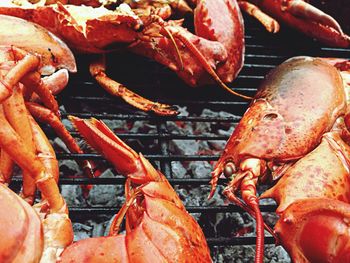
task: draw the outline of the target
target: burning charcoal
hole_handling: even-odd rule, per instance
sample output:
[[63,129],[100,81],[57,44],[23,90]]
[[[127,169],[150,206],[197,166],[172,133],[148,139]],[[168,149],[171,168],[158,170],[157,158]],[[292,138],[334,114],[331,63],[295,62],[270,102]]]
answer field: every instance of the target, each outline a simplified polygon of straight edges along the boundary
[[124,120],[106,120],[108,119],[104,120],[105,124],[113,130],[115,130],[117,128],[119,130],[124,130],[128,132],[129,132],[129,128],[126,121]]
[[172,122],[168,121],[166,124],[167,131],[170,133],[175,134],[193,134],[193,128],[192,123],[184,122],[179,122],[181,121],[176,122]]
[[203,110],[200,116],[202,117],[206,117],[215,118],[219,117],[219,113],[211,110],[209,109],[203,109]]
[[280,246],[270,245],[266,245],[265,248],[265,262],[276,263],[290,263],[291,261],[289,257],[287,252]]
[[71,122],[67,119],[62,119],[63,126],[64,125],[67,129],[67,130],[71,131],[75,129],[74,128]]
[[242,236],[243,236],[247,233],[243,233],[243,229],[247,229],[248,227],[243,218],[242,213],[222,213],[222,216],[218,217],[217,220],[215,228],[216,232],[219,236],[227,237]]
[[228,130],[220,129],[217,130],[218,135],[229,136],[232,134],[235,128],[235,126],[233,125],[231,126],[230,126]]
[[212,152],[210,150],[211,148],[208,143],[208,142],[203,140],[199,140],[198,142],[199,146],[199,153],[205,153],[205,155],[208,151]]
[[[224,188],[224,186],[220,185],[218,185],[216,191],[218,192],[209,200],[207,200],[209,206],[214,206],[225,205],[225,198],[220,194],[218,193],[222,193]],[[207,192],[203,194],[206,195],[207,193]],[[211,187],[207,188],[210,189],[210,188]]]
[[208,143],[212,149],[216,150],[221,151],[224,149],[227,142],[223,140],[211,140],[213,141],[209,141]]
[[157,126],[149,123],[145,123],[145,121],[135,121],[133,124],[132,128],[131,128],[130,132],[135,133],[156,133],[157,131]]
[[83,199],[82,191],[81,187],[78,185],[62,185],[61,188],[61,193],[64,198],[66,202],[69,207],[82,206],[80,207],[86,206],[86,202],[84,198]]
[[[119,185],[94,185],[89,194],[87,201],[89,205],[94,206],[106,206],[111,207],[120,206],[122,205],[124,201],[124,197],[123,186]],[[104,178],[112,178],[116,176],[110,171],[112,170],[107,170],[99,177]]]
[[188,175],[187,171],[181,163],[182,162],[175,161],[173,162],[171,162],[171,168],[173,173],[173,177],[176,178],[190,178],[189,173]]
[[105,230],[103,234],[103,236],[108,236],[109,234],[109,230],[110,232],[111,225],[113,221],[116,216],[116,214],[114,214],[111,219],[106,222],[106,225]]
[[236,263],[249,263],[254,262],[255,254],[255,248],[252,246],[227,246],[223,247],[219,247],[218,250],[217,261],[215,262],[221,263],[225,263],[229,262]]
[[59,163],[59,168],[60,174],[66,176],[79,175],[82,173],[81,169],[77,163],[73,160],[61,160]]
[[79,223],[73,223],[74,239],[74,241],[79,241],[77,240],[85,239],[91,237],[92,229],[92,228],[93,227],[89,226]]
[[[214,253],[214,259],[213,257],[214,262],[220,263],[233,262],[246,263],[254,262],[255,254],[255,246],[228,246],[226,247],[218,247]],[[264,262],[269,263],[289,263],[291,262],[287,254],[282,247],[276,247],[273,245],[265,245],[265,255]]]
[[193,140],[173,140],[169,142],[169,149],[173,154],[188,155],[195,155],[197,154],[199,149],[199,145],[197,141]]
[[93,226],[92,237],[98,237],[103,236],[106,230],[106,229],[108,222],[97,223],[93,222],[92,223]]
[[189,165],[189,169],[190,167],[193,177],[194,178],[210,178],[210,175],[212,170],[212,166],[206,161],[198,161],[194,162],[191,162]]
[[195,123],[194,124],[194,133],[199,134],[206,135],[210,135],[212,131],[212,123],[208,122],[197,122]]

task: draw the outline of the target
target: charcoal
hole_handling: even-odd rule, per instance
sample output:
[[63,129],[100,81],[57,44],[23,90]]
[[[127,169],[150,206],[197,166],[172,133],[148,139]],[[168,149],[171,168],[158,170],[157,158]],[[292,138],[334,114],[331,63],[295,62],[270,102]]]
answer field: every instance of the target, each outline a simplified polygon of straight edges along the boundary
[[[104,206],[111,207],[120,206],[123,204],[124,200],[124,193],[123,186],[117,185],[94,185],[92,189],[90,191],[89,195],[87,199],[87,203],[92,206]],[[113,172],[110,171],[112,170],[107,170],[99,177],[104,178],[113,178],[114,176]]]
[[73,223],[74,239],[74,241],[77,241],[88,238],[92,236],[92,228],[93,227],[89,226],[79,223]]
[[197,161],[195,162],[191,162],[189,166],[189,167],[191,170],[193,178],[209,178],[212,170],[212,166],[206,161]]
[[190,178],[190,176],[187,172],[187,171],[181,163],[182,162],[175,161],[171,163],[172,173],[173,171],[173,177],[176,178],[180,179],[183,178]]
[[187,155],[193,155],[197,154],[199,149],[199,145],[197,141],[193,140],[172,140],[169,144],[169,149],[172,153],[176,154]]

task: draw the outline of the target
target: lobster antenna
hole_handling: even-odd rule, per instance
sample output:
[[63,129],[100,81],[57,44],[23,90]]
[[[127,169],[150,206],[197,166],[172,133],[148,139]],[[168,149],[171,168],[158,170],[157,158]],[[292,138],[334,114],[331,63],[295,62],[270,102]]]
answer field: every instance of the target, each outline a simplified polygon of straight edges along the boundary
[[219,85],[230,93],[245,99],[252,99],[252,97],[248,96],[238,93],[231,89],[224,83],[213,69],[209,64],[205,57],[203,55],[197,48],[197,47],[192,44],[186,37],[180,34],[177,34],[177,36],[185,45],[197,58],[205,69],[214,79]]
[[177,44],[176,43],[176,42],[173,36],[169,30],[165,27],[163,28],[169,37],[171,41],[175,48],[178,59],[180,63],[180,70],[182,71],[184,70],[184,66],[182,58],[180,54],[180,52]]

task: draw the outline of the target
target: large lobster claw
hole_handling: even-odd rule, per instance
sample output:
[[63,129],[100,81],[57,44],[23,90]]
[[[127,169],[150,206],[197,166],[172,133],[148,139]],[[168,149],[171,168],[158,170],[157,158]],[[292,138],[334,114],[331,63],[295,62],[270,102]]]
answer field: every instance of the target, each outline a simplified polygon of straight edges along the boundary
[[[90,145],[112,162],[116,169],[127,178],[125,190],[126,196],[126,202],[120,210],[111,225],[109,237],[94,238],[77,242],[64,251],[61,257],[63,262],[175,262],[211,262],[209,250],[204,236],[197,222],[189,215],[177,194],[163,175],[152,166],[142,155],[137,153],[124,143],[102,122],[95,119],[89,120],[82,120],[75,117],[69,117],[79,132]],[[124,216],[126,216],[125,234],[118,234]]]
[[349,223],[350,217],[350,205],[344,202],[327,198],[312,198],[297,201],[290,205],[283,214],[275,227],[275,231],[284,246],[295,262],[350,262],[350,227]]

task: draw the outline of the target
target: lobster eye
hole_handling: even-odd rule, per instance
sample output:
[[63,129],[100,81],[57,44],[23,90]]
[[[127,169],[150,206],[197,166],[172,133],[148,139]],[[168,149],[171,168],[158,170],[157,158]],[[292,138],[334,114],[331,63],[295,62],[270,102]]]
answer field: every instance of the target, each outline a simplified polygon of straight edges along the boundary
[[224,172],[223,170],[224,175],[226,178],[230,178],[236,171],[236,168],[233,162],[227,162],[224,167]]

